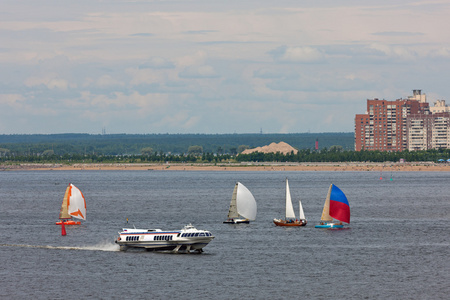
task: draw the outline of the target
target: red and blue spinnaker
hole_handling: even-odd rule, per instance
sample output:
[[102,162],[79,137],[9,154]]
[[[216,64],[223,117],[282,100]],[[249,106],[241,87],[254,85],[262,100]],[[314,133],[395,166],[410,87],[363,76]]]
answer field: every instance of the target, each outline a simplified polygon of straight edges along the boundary
[[346,196],[345,195],[338,187],[333,184],[330,196],[330,202],[329,215],[335,219],[336,219],[343,222],[350,223],[350,208],[349,203]]

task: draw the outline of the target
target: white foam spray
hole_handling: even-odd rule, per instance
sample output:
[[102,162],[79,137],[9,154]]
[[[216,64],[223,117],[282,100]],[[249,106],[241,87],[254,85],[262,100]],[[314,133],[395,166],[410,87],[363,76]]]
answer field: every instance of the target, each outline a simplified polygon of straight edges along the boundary
[[34,248],[48,249],[67,250],[77,250],[98,251],[119,251],[120,249],[121,248],[117,245],[109,242],[105,242],[94,245],[90,245],[74,247],[70,246],[60,246],[42,245],[38,245],[16,244],[0,244],[0,246],[9,247],[13,247]]

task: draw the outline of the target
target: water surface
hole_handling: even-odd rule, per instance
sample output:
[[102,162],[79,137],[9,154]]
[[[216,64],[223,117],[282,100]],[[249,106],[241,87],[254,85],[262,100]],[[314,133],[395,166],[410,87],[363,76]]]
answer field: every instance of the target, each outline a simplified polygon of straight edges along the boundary
[[[302,298],[311,299],[339,298],[350,299],[444,299],[450,292],[449,234],[450,230],[450,172],[395,172],[383,175],[382,181],[378,172],[264,172],[166,171],[16,171],[0,173],[0,223],[2,228],[0,254],[2,265],[0,269],[0,299],[84,299],[88,298],[113,299],[119,298],[156,299],[234,299],[238,298],[261,299],[275,298],[282,299]],[[113,242],[122,227],[133,226],[145,228],[180,229],[189,222],[200,229],[210,230],[216,237],[205,249],[203,254],[169,254],[141,251],[120,252]],[[342,230],[315,229],[314,225],[319,221],[329,183],[335,183],[347,196],[351,206],[351,224]],[[67,183],[73,183],[82,190],[87,200],[87,220],[82,226],[66,227],[67,235],[61,237],[61,228],[55,225]],[[249,225],[223,225],[236,180],[242,182],[255,196],[258,206],[257,220]],[[284,215],[284,181],[287,176],[289,180],[293,201],[301,199],[308,222],[307,226],[299,228],[283,228],[274,226],[271,220]]]

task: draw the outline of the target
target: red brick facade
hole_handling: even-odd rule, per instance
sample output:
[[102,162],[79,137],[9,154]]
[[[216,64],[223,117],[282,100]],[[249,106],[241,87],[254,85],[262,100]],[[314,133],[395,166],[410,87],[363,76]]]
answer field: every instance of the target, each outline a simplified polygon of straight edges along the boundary
[[366,114],[357,114],[355,117],[355,151],[368,150],[393,151],[402,151],[408,148],[407,139],[407,118],[412,114],[428,114],[429,110],[429,103],[408,99],[400,99],[393,101],[374,99],[371,100],[367,99],[367,109]]

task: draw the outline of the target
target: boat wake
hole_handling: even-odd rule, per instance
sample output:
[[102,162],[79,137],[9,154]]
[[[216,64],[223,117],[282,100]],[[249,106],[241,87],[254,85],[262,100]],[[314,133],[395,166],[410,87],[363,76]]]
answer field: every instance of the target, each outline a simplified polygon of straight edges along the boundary
[[34,248],[48,249],[65,250],[72,250],[103,251],[112,252],[116,251],[120,251],[120,247],[118,245],[106,242],[94,245],[90,245],[74,247],[70,246],[58,246],[42,245],[38,245],[16,244],[0,244],[0,246],[5,247],[11,247]]

